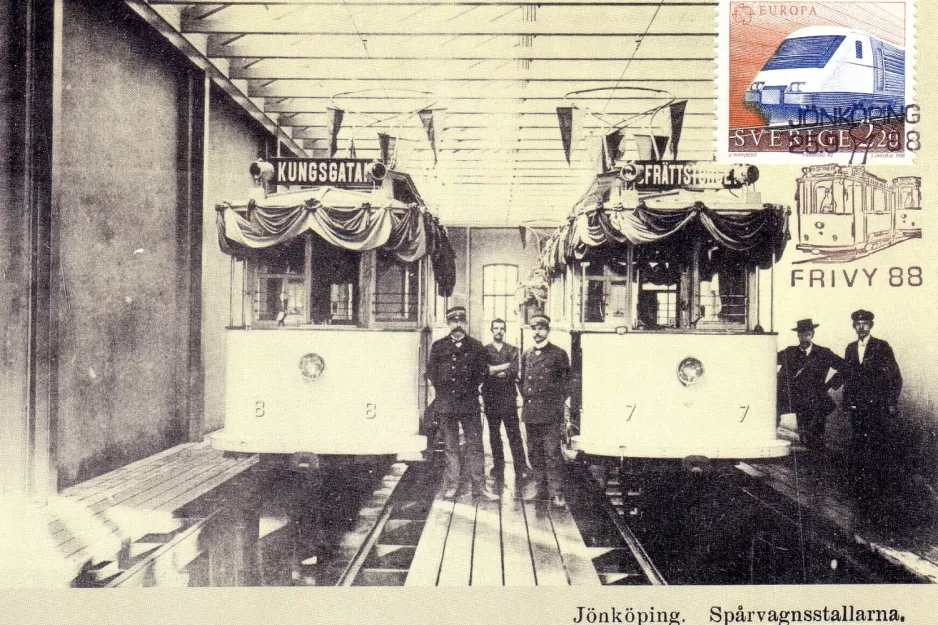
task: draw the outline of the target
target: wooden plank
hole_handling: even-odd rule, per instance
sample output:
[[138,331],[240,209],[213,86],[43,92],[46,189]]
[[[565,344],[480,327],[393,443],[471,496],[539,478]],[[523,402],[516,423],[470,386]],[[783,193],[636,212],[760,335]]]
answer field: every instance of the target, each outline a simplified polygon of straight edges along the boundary
[[432,506],[419,542],[405,582],[405,586],[415,586],[419,587],[436,586],[438,579],[444,550],[454,507],[454,502],[437,497]]
[[251,457],[241,460],[231,467],[226,470],[215,475],[198,485],[171,500],[160,505],[155,509],[173,512],[223,484],[229,480],[254,466],[259,461],[255,455]]
[[471,586],[502,586],[504,582],[502,567],[502,553],[500,507],[498,502],[482,501],[477,505],[475,538],[472,561],[472,569]]
[[545,502],[525,502],[525,514],[527,522],[530,543],[536,578],[537,586],[565,586],[569,585],[549,516],[549,505]]
[[213,512],[205,518],[198,521],[143,560],[109,583],[107,587],[120,587],[124,588],[139,587],[154,585],[165,585],[166,581],[176,578],[178,573],[201,553],[199,546],[199,541],[202,530],[213,517],[219,513],[220,509]]
[[476,505],[458,499],[455,504],[441,564],[437,586],[460,587],[470,586],[472,563],[472,554],[474,539],[476,515]]
[[524,515],[523,502],[517,497],[512,496],[506,491],[503,495],[500,508],[502,524],[503,571],[504,585],[509,586],[521,586],[526,587],[535,585],[534,567],[528,539],[528,532]]
[[164,464],[175,461],[173,457],[183,452],[196,452],[200,449],[209,446],[208,442],[201,443],[184,443],[167,449],[155,454],[130,463],[114,470],[74,485],[61,491],[60,495],[69,497],[95,489],[105,484],[112,484],[124,479],[130,474],[135,474],[146,470],[150,467]]
[[180,476],[180,480],[173,480],[171,488],[154,489],[141,494],[127,505],[154,510],[160,509],[165,504],[195,488],[201,485],[206,481],[238,465],[243,460],[231,459],[225,459],[224,461],[201,470],[194,469]]
[[566,507],[560,508],[550,508],[550,518],[553,529],[554,535],[558,543],[563,564],[569,584],[575,586],[594,586],[601,585],[601,581],[586,551],[586,547],[581,534],[570,512]]

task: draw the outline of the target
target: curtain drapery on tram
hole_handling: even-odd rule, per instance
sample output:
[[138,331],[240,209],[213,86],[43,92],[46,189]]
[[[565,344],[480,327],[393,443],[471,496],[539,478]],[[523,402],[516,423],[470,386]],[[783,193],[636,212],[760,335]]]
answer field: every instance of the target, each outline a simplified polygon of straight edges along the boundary
[[637,246],[652,244],[659,246],[674,246],[677,254],[690,248],[687,244],[690,237],[704,237],[742,262],[767,268],[782,254],[789,238],[787,210],[770,204],[755,210],[713,210],[698,202],[683,209],[652,209],[641,203],[634,209],[611,209],[597,208],[578,213],[550,237],[541,252],[541,266],[551,273],[561,272],[569,261],[584,259],[591,251],[631,244]]
[[455,258],[445,230],[434,216],[418,205],[411,205],[367,191],[348,190],[331,187],[318,187],[313,189],[272,195],[260,201],[239,207],[225,204],[217,206],[217,222],[220,249],[225,253],[240,258],[250,256],[253,250],[263,249],[286,242],[309,231],[315,232],[327,242],[341,248],[359,252],[381,248],[390,251],[403,262],[412,262],[429,255],[432,262],[440,296],[450,296],[455,284]]

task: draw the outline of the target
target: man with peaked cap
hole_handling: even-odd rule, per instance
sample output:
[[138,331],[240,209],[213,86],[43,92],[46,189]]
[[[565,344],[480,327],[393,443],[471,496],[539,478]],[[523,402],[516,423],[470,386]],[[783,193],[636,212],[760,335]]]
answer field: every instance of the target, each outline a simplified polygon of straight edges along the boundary
[[537,491],[533,498],[551,498],[553,505],[560,507],[565,504],[561,486],[562,455],[561,446],[564,423],[564,408],[568,393],[570,366],[568,355],[563,349],[549,342],[550,318],[545,315],[537,315],[531,319],[530,324],[534,334],[534,344],[523,354],[520,373],[520,385],[523,402],[522,419],[526,428],[529,456]]
[[801,319],[792,330],[797,333],[798,345],[785,348],[778,355],[779,372],[778,395],[780,412],[795,413],[802,443],[812,450],[824,450],[823,440],[827,417],[837,406],[828,394],[828,390],[839,386],[840,375],[827,380],[831,370],[842,371],[844,361],[828,348],[813,343],[815,329],[820,326],[809,319]]
[[434,406],[443,432],[445,445],[444,497],[451,499],[457,495],[460,482],[461,469],[460,464],[459,431],[461,426],[466,444],[466,462],[474,497],[495,500],[500,497],[485,488],[484,465],[484,455],[479,397],[480,386],[488,373],[487,355],[481,343],[468,335],[466,309],[460,305],[447,310],[446,317],[450,330],[450,334],[432,344],[427,367],[427,376],[435,390]]
[[849,477],[862,504],[877,506],[881,496],[896,485],[892,483],[900,451],[897,447],[896,414],[903,381],[894,353],[888,342],[871,336],[875,314],[862,309],[854,312],[851,317],[858,339],[847,346],[842,370],[844,381],[843,407],[852,425],[850,452]]

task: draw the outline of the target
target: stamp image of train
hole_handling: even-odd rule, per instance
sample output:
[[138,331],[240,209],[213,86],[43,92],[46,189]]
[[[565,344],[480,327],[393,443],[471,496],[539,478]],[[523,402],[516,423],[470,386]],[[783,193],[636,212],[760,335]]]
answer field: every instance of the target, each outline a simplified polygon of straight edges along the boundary
[[848,262],[904,241],[921,237],[921,179],[915,176],[896,177],[890,182],[869,172],[862,166],[820,165],[805,168],[797,183],[796,201],[798,214],[798,237],[797,249],[812,254],[811,258],[799,262]]
[[786,37],[753,80],[744,97],[744,104],[765,119],[769,126],[786,125],[793,123],[817,123],[821,120],[812,115],[803,120],[805,110],[821,111],[830,116],[882,117],[893,114],[901,117],[905,103],[905,49],[863,32],[841,27],[814,26],[797,30]]
[[[445,296],[452,292],[454,275],[452,250],[444,230],[429,212],[409,176],[366,161],[347,159],[324,159],[305,171],[301,190],[266,194],[264,180],[253,191],[259,196],[235,205],[218,206],[219,243],[231,257],[231,319],[226,336],[226,418],[223,430],[211,436],[215,448],[293,459],[301,468],[318,465],[320,457],[392,455],[418,460],[427,444],[421,421],[427,397],[424,364],[430,343],[430,329]],[[272,163],[262,162],[251,166],[256,179],[271,175]]]
[[[755,167],[654,159],[634,162],[598,175],[566,224],[544,242],[539,261],[550,279],[545,310],[554,320],[551,339],[570,353],[576,382],[571,390],[569,453],[598,461],[633,458],[679,461],[696,468],[713,460],[780,457],[789,453],[789,443],[776,436],[776,351],[769,271],[781,255],[788,237],[788,208],[761,203]],[[423,415],[433,392],[425,380],[425,365],[434,325],[439,326],[455,280],[453,255],[445,231],[428,212],[408,175],[389,170],[381,179],[351,190],[326,183],[296,191],[266,194],[240,204],[219,206],[218,218],[221,247],[232,256],[231,322],[227,331],[226,423],[212,438],[213,445],[224,450],[294,457],[392,455],[417,461],[428,446]]]

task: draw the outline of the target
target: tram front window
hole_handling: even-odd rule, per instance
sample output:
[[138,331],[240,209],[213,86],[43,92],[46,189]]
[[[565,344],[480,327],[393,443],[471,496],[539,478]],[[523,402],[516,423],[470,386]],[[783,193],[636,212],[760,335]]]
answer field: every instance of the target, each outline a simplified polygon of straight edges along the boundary
[[258,319],[268,321],[275,321],[281,324],[294,324],[306,322],[306,290],[304,281],[305,267],[305,242],[301,239],[296,239],[290,243],[265,250],[258,265],[259,287]]
[[377,255],[375,296],[374,297],[375,319],[379,321],[416,321],[417,317],[418,289],[418,282],[417,263],[403,263],[389,253],[381,251]]
[[590,323],[619,322],[624,323],[627,317],[628,297],[628,290],[627,271],[624,265],[616,263],[607,264],[599,262],[590,264],[585,268],[586,296],[584,315],[584,321]]
[[701,321],[705,324],[726,324],[741,325],[746,323],[748,314],[747,271],[745,266],[720,257],[718,251],[712,250],[701,259],[700,274],[698,320],[698,329]]
[[677,328],[678,317],[677,313],[678,307],[677,284],[679,278],[675,269],[669,262],[647,262],[639,264],[638,270],[636,311],[637,327],[645,329]]
[[312,235],[311,274],[310,296],[311,322],[318,324],[354,324],[358,323],[359,277],[360,253],[343,249],[330,245],[317,235]]

